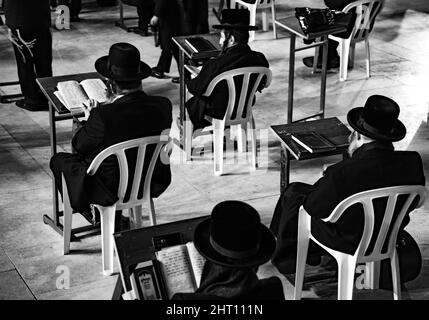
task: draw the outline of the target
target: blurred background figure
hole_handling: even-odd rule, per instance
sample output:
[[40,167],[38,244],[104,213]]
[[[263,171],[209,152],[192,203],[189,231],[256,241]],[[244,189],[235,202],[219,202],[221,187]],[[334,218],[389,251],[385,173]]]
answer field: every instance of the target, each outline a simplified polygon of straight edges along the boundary
[[36,82],[36,77],[48,77],[52,76],[52,46],[50,1],[48,0],[31,1],[23,0],[7,0],[4,4],[6,23],[9,29],[9,38],[13,46],[17,65],[19,81],[24,99],[16,102],[16,106],[32,111],[37,111],[48,110],[48,102]]

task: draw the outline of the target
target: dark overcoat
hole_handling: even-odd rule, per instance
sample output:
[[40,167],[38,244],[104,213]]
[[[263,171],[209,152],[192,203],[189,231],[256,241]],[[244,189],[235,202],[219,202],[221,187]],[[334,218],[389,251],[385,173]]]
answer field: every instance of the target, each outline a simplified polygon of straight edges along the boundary
[[[253,51],[247,44],[238,44],[226,50],[223,54],[216,58],[207,61],[203,66],[199,75],[187,83],[188,91],[194,96],[186,102],[186,107],[191,120],[195,129],[204,127],[204,114],[217,119],[223,119],[227,108],[228,100],[228,87],[226,81],[223,81],[217,85],[209,97],[202,97],[206,90],[212,79],[223,72],[238,68],[260,66],[269,67],[269,64],[265,57],[262,53]],[[237,105],[241,90],[242,78],[235,79]],[[250,87],[256,79],[256,75],[250,78]],[[258,90],[261,91],[264,86],[263,80]]]
[[[292,197],[281,198],[275,211],[270,227],[277,236],[277,244],[273,259],[274,263],[281,264],[288,258],[295,259],[290,256],[292,251],[296,252],[296,246],[292,248],[289,235],[296,234],[298,209],[301,203],[311,217],[311,229],[314,236],[329,247],[350,254],[354,254],[363,233],[364,217],[361,206],[351,206],[336,223],[323,222],[321,219],[328,217],[339,202],[352,195],[367,190],[402,185],[426,185],[421,156],[417,152],[407,151],[394,151],[391,143],[372,142],[362,146],[353,153],[352,157],[331,166],[325,171],[324,176],[306,190],[306,194],[302,194],[302,199],[297,201]],[[379,200],[374,201],[375,213],[375,224],[374,233],[379,230],[384,214],[385,200]],[[408,213],[404,219],[401,230],[409,223],[410,219]],[[372,238],[368,250],[373,248],[375,242]],[[404,203],[404,198],[399,198],[400,203]]]
[[162,50],[172,50],[172,46],[175,45],[172,41],[172,37],[183,35],[185,34],[184,9],[181,0],[155,0],[155,6],[154,15],[159,18],[159,40],[160,46]]
[[[167,98],[146,95],[142,90],[126,95],[107,105],[101,106],[92,110],[87,122],[77,131],[72,140],[72,146],[77,154],[59,153],[52,157],[50,167],[59,183],[61,179],[61,173],[64,173],[69,193],[72,208],[76,210],[86,210],[90,202],[106,206],[111,205],[117,201],[117,191],[119,184],[119,169],[116,157],[112,156],[103,161],[96,174],[92,178],[85,173],[93,159],[103,150],[110,146],[124,141],[149,136],[160,135],[162,131],[170,129],[172,120],[172,104]],[[158,158],[152,178],[151,193],[153,197],[159,196],[168,186],[171,182],[170,164],[164,164]],[[129,179],[133,180],[137,154],[136,149],[126,153],[129,169]],[[153,155],[149,148],[145,158],[148,159]],[[130,195],[130,185],[125,196],[125,201]],[[146,165],[142,174],[142,179],[146,176]]]

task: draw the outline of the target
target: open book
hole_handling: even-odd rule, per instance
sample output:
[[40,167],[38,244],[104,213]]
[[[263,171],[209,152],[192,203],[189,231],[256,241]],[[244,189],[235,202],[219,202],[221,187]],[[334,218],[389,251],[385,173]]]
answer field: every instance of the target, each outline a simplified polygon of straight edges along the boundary
[[58,82],[57,87],[58,91],[55,91],[54,93],[64,106],[72,113],[77,112],[83,112],[83,104],[87,104],[91,98],[101,103],[104,103],[108,101],[108,90],[104,82],[100,79],[86,79],[79,83],[76,81],[68,81]]
[[156,253],[157,258],[160,264],[160,268],[163,275],[165,288],[169,299],[176,293],[181,292],[194,292],[199,287],[203,268],[205,263],[205,258],[200,255],[192,242],[188,242],[187,244],[173,246],[162,249]]

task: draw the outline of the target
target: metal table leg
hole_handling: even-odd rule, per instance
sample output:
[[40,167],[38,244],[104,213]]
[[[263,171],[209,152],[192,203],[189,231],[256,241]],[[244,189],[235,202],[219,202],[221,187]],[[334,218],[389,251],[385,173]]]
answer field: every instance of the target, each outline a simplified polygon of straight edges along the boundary
[[285,191],[289,184],[290,180],[290,155],[288,151],[285,146],[281,145],[281,157],[280,162],[281,166],[280,181],[280,192],[281,194]]
[[320,117],[324,119],[325,109],[326,88],[327,67],[328,49],[328,36],[324,36],[323,39],[323,44],[322,65],[321,83],[320,104]]
[[295,48],[296,36],[293,34],[291,34],[290,37],[289,66],[289,75],[288,96],[287,115],[286,122],[287,124],[292,123],[293,107],[294,76],[295,54]]
[[184,126],[186,121],[185,100],[186,91],[185,82],[184,57],[184,53],[181,49],[180,51],[179,58],[179,69],[180,85],[179,92],[180,90],[179,96],[180,94],[179,101],[179,105],[180,111],[179,109],[180,125],[180,143],[183,150],[185,150],[185,133]]

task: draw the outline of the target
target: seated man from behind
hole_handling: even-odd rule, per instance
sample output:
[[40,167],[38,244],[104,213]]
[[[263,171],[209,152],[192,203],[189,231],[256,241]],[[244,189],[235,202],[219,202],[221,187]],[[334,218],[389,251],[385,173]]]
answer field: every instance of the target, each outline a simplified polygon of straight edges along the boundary
[[257,273],[258,267],[269,260],[275,248],[275,238],[269,229],[261,223],[259,214],[252,206],[240,201],[225,201],[216,205],[212,210],[211,217],[203,221],[194,230],[194,244],[198,251],[206,260],[201,277],[200,285],[195,293],[178,293],[173,296],[173,300],[207,300],[230,299],[268,300],[284,300],[284,293],[281,280],[277,277],[273,277],[266,279],[258,279]]
[[[327,168],[322,178],[312,185],[297,182],[291,184],[281,196],[275,209],[270,228],[277,237],[277,246],[272,259],[273,263],[281,273],[286,274],[294,273],[296,266],[298,215],[301,204],[311,217],[311,233],[324,244],[333,249],[353,255],[362,237],[364,218],[361,208],[354,206],[335,223],[330,223],[320,220],[328,217],[340,202],[350,196],[360,192],[380,188],[404,185],[425,185],[425,179],[421,156],[417,152],[407,151],[395,151],[392,143],[403,139],[406,134],[406,128],[398,118],[400,110],[396,102],[389,98],[377,94],[368,98],[364,107],[354,108],[348,112],[347,119],[354,131],[350,135],[349,158]],[[375,232],[380,227],[384,215],[385,203],[375,201]],[[320,261],[320,252],[312,251],[320,247],[310,245],[307,262],[313,265]],[[410,220],[407,213],[399,232],[399,236]],[[419,257],[415,259],[408,259],[414,261],[419,262]],[[401,274],[408,271],[401,268]]]
[[[220,83],[214,90],[210,97],[203,96],[210,82],[217,76],[223,72],[238,68],[259,66],[266,67],[270,66],[263,53],[252,51],[248,45],[249,31],[258,29],[253,26],[249,26],[249,11],[245,9],[226,9],[222,11],[222,21],[220,25],[214,25],[213,28],[221,30],[220,44],[222,48],[220,56],[214,59],[207,61],[203,66],[199,75],[187,83],[187,87],[190,93],[194,96],[187,101],[185,105],[195,130],[210,125],[204,118],[205,115],[218,119],[223,119],[227,108],[228,100],[228,88],[225,82]],[[241,91],[242,78],[236,82],[237,95],[239,96]],[[264,86],[263,80],[258,89],[260,92]],[[250,82],[250,85],[255,82],[255,77]]]
[[[95,108],[93,102],[85,111],[85,116],[87,120],[74,135],[72,141],[72,146],[75,153],[57,153],[51,158],[50,166],[58,185],[61,186],[61,174],[64,174],[68,189],[72,208],[76,211],[81,212],[88,220],[89,204],[97,204],[105,206],[111,205],[117,201],[117,192],[119,185],[119,169],[117,159],[113,156],[103,161],[95,176],[87,176],[86,172],[93,159],[103,150],[112,145],[129,140],[149,136],[161,135],[170,129],[172,120],[172,106],[170,101],[164,97],[147,95],[142,89],[141,79],[149,77],[151,73],[150,67],[140,60],[140,54],[137,48],[127,43],[116,43],[109,49],[109,55],[99,58],[95,64],[97,72],[108,79],[114,96],[109,103]],[[158,159],[152,176],[151,193],[153,197],[157,197],[164,192],[171,182],[170,164],[165,164]],[[131,150],[127,155],[129,170],[129,181],[133,180],[137,154],[136,150]],[[150,151],[146,156],[146,162],[151,156]],[[142,178],[143,180],[147,169],[143,169]],[[130,192],[129,188],[125,197],[125,201]],[[118,219],[122,216],[117,214]]]

